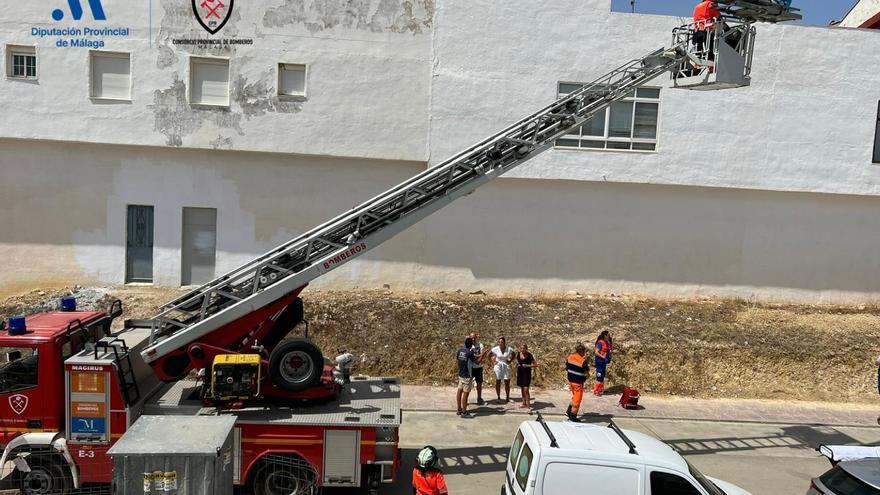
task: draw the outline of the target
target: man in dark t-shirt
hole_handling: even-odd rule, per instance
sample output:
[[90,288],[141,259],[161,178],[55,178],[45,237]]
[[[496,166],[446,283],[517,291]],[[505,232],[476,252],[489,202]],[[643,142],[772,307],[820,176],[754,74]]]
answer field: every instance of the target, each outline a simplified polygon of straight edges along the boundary
[[458,367],[458,388],[456,397],[457,405],[457,414],[462,417],[469,418],[473,416],[467,411],[469,393],[473,386],[473,365],[477,360],[473,350],[473,340],[469,337],[465,339],[464,346],[457,351],[456,356]]

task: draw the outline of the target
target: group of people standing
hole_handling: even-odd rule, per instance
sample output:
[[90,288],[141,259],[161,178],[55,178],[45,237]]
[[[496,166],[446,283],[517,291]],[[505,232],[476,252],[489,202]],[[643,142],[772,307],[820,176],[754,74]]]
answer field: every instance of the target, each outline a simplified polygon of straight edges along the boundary
[[[464,341],[464,346],[457,351],[456,356],[458,367],[458,387],[456,400],[457,414],[465,418],[473,417],[468,408],[468,402],[471,390],[475,387],[477,392],[477,405],[483,405],[484,364],[490,363],[495,377],[496,402],[510,403],[511,380],[515,372],[517,386],[521,389],[522,402],[519,407],[532,412],[530,388],[534,371],[540,366],[526,344],[521,344],[518,351],[508,344],[504,336],[499,337],[497,345],[488,350],[479,342],[476,334],[472,332]],[[565,362],[572,398],[566,415],[573,421],[578,421],[577,416],[582,401],[584,385],[589,378],[589,367],[590,359],[586,354],[586,346],[578,342],[573,354]],[[607,365],[611,362],[612,350],[612,340],[608,330],[602,332],[596,340],[595,351],[596,380],[592,391],[596,396],[603,393]],[[504,388],[505,396],[502,402],[501,395],[502,383]]]
[[476,386],[478,406],[485,403],[482,396],[484,379],[483,366],[489,359],[495,378],[496,401],[501,403],[501,389],[503,383],[505,395],[504,403],[510,402],[510,383],[515,370],[517,387],[520,387],[523,403],[518,407],[528,409],[531,413],[531,399],[529,389],[531,385],[533,371],[539,365],[525,343],[521,345],[518,352],[508,345],[505,336],[499,337],[498,345],[488,350],[478,340],[476,334],[472,332],[465,340],[464,345],[456,354],[459,381],[457,395],[457,415],[467,418],[474,417],[468,410],[468,401],[471,390]]

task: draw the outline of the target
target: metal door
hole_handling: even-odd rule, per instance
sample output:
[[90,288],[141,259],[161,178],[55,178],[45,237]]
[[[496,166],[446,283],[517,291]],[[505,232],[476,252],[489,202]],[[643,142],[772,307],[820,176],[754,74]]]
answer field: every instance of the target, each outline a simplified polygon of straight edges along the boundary
[[360,430],[325,430],[324,447],[323,487],[360,486]]
[[181,285],[200,285],[214,278],[216,250],[216,228],[217,210],[212,208],[183,208],[183,217],[182,263],[181,280]]
[[153,206],[135,205],[129,205],[127,211],[126,273],[125,282],[153,282],[153,251],[154,217]]

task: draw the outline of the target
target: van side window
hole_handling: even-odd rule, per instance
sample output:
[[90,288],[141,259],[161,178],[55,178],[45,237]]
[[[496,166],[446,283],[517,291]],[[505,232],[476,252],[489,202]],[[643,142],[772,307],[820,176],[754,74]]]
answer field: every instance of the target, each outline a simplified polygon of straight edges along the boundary
[[533,453],[529,446],[525,445],[523,448],[515,469],[515,475],[517,482],[522,490],[525,491],[531,467],[533,457]]
[[673,474],[661,472],[651,472],[650,478],[651,490],[651,495],[701,495],[699,491],[687,480]]
[[516,463],[518,459],[524,440],[521,430],[517,435],[512,445],[509,455],[509,462],[511,469],[516,470]]

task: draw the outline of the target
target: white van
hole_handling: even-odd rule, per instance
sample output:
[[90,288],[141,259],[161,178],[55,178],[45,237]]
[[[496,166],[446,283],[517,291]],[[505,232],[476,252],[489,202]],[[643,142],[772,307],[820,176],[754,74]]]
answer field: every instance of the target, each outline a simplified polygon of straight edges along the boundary
[[751,495],[746,491],[730,483],[705,477],[669,446],[654,438],[637,432],[619,429],[612,421],[607,427],[601,425],[566,422],[546,422],[539,416],[537,421],[527,421],[522,423],[512,444],[506,469],[506,482],[501,491],[502,495],[568,495],[576,493],[588,493],[592,495]]

